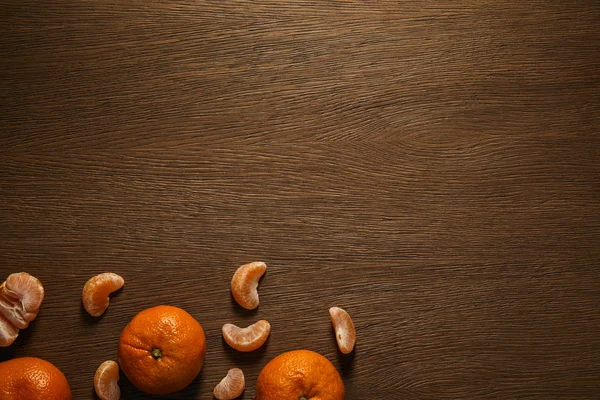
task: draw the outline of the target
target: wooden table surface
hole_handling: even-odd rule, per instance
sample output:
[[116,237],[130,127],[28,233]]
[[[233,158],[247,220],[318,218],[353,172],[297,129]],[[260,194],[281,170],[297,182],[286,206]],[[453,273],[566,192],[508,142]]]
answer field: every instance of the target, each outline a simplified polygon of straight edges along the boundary
[[[93,399],[93,374],[102,361],[116,358],[119,333],[134,314],[151,305],[170,304],[185,308],[203,325],[209,342],[205,364],[198,379],[171,399],[211,399],[213,387],[232,366],[243,368],[248,384],[243,399],[254,399],[256,375],[271,358],[287,350],[306,348],[321,352],[335,364],[345,380],[348,399],[599,399],[600,387],[600,11],[599,1],[274,1],[53,0],[1,2],[0,33],[0,276],[25,270],[42,280],[47,293],[38,318],[11,347],[0,350],[0,360],[29,355],[46,358],[65,372],[75,399]],[[231,298],[228,281],[239,264],[262,259],[270,268],[260,286],[261,305],[257,312],[244,312]],[[81,307],[81,289],[88,278],[105,270],[121,274],[127,283],[101,319],[90,318]],[[239,354],[224,343],[219,332],[223,323],[249,324],[259,319],[270,320],[273,331],[265,347],[251,354]],[[337,351],[327,309],[334,305],[347,309],[356,322],[358,342],[355,354],[345,358]],[[123,399],[150,399],[122,378]]]

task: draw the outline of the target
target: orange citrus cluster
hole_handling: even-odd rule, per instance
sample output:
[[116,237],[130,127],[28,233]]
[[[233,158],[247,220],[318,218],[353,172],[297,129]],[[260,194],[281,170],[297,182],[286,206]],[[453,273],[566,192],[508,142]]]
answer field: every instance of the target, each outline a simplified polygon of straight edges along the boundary
[[[122,331],[118,346],[118,363],[109,359],[100,365],[94,377],[94,388],[100,400],[118,400],[120,396],[119,379],[121,369],[135,387],[151,395],[166,395],[183,389],[194,380],[202,368],[206,352],[206,339],[202,326],[187,312],[177,307],[162,305],[140,311]],[[320,354],[307,350],[295,350],[277,356],[262,369],[256,384],[256,400],[312,399],[329,400],[344,400],[344,384],[333,364]],[[23,357],[0,363],[0,400],[71,400],[70,386],[61,371],[52,364],[39,358]],[[0,347],[10,346],[16,339],[20,329],[25,329],[36,317],[44,297],[44,288],[38,279],[26,273],[11,274],[0,287]],[[124,286],[124,278],[114,273],[102,273],[91,278],[85,283],[82,293],[83,306],[89,314],[95,317],[101,316],[108,309],[111,294]],[[238,267],[231,280],[231,292],[236,301],[245,309],[252,310],[259,306],[258,285],[268,266],[262,262],[253,262]],[[240,327],[230,323],[223,325],[222,334],[226,343],[237,351],[250,352],[260,348],[266,341],[271,331],[271,324],[265,320],[260,320],[250,326]],[[348,313],[340,307],[330,307],[329,312],[338,346],[342,353],[347,354],[353,351],[356,339],[355,326]],[[213,393],[218,400],[231,400],[241,396],[245,388],[245,379],[242,369],[232,367],[215,387]]]

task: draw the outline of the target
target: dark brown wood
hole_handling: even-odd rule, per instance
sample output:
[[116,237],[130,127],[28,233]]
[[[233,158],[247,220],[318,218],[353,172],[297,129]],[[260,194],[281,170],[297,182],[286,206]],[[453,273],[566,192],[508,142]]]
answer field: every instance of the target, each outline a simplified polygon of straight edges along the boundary
[[[151,305],[170,304],[184,308],[201,322],[209,338],[205,365],[197,381],[172,399],[209,399],[214,386],[234,365],[244,369],[248,384],[243,398],[252,400],[258,371],[275,355],[296,348],[311,348],[331,359],[343,375],[349,399],[597,399],[600,392],[600,1],[188,1],[2,1],[0,32],[0,277],[26,270],[42,280],[47,295],[38,318],[9,349],[0,350],[0,359],[30,355],[49,359],[67,374],[75,399],[93,399],[93,374],[102,361],[115,358],[119,332],[136,313]],[[258,312],[246,312],[232,302],[228,283],[237,265],[263,259],[270,267],[260,287],[261,303]],[[87,278],[106,270],[121,274],[127,282],[99,321],[86,316],[79,297]],[[237,354],[224,343],[219,330],[226,321],[244,325],[263,318],[272,322],[272,334],[265,348],[250,354]],[[327,311],[333,304],[348,309],[358,327],[356,353],[345,358],[337,351]],[[122,379],[123,399],[149,399]]]

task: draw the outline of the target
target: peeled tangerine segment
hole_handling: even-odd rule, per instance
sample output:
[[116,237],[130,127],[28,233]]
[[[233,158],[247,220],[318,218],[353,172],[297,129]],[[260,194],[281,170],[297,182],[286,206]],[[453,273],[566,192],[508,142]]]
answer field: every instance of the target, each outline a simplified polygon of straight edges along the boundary
[[119,367],[116,362],[109,360],[102,363],[97,370],[94,379],[94,386],[97,396],[102,400],[118,400],[120,397],[120,388],[117,383],[119,379]]
[[84,286],[82,296],[83,305],[87,312],[92,316],[97,317],[103,314],[108,307],[110,302],[109,295],[113,292],[122,288],[124,284],[124,279],[120,276],[114,273],[102,273],[89,279]]
[[225,324],[222,328],[222,333],[225,340],[231,347],[239,351],[245,352],[249,352],[257,349],[263,345],[268,337],[270,332],[270,325],[268,321],[264,320],[261,320],[245,328],[241,328],[232,324]]
[[264,262],[253,262],[240,266],[235,272],[231,281],[231,287],[232,293],[236,301],[243,307],[250,310],[259,306],[259,297],[257,289],[260,278],[265,272],[267,267]]
[[238,368],[233,368],[228,371],[226,376],[221,381],[214,389],[213,393],[215,398],[219,400],[232,400],[240,396],[243,392],[245,388],[245,380],[244,375],[242,370]]
[[0,314],[0,347],[7,347],[11,345],[15,341],[19,334],[19,330],[7,320],[4,316]]
[[331,307],[329,310],[330,317],[335,331],[337,344],[341,352],[348,355],[354,348],[356,340],[356,332],[354,324],[349,314],[341,308],[337,307]]
[[25,272],[11,274],[0,287],[0,312],[6,319],[10,323],[18,329],[22,329],[27,328],[30,322],[34,320],[37,316],[39,309],[44,298],[44,289],[40,281],[36,278]]
[[24,329],[28,327],[30,322],[37,317],[39,309],[44,298],[44,289],[40,281],[36,278],[25,272],[10,274],[7,279],[0,286],[0,347],[5,347],[9,346],[16,340],[20,329]]

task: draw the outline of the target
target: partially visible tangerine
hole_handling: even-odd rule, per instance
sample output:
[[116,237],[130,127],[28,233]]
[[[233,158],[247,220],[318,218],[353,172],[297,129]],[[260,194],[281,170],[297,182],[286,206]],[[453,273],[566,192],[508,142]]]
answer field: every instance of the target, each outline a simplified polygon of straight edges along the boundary
[[220,400],[232,400],[240,396],[243,392],[245,388],[245,380],[244,375],[242,370],[238,368],[233,368],[228,371],[226,376],[221,381],[213,390],[214,397]]
[[111,360],[109,360],[102,363],[97,370],[94,377],[94,388],[97,395],[101,400],[119,400],[120,396],[120,387],[118,386],[119,374],[119,367],[117,363]]
[[355,326],[349,314],[341,308],[337,307],[331,307],[329,310],[330,317],[335,331],[336,339],[340,351],[344,354],[348,354],[353,351],[356,340],[356,333]]
[[97,317],[102,315],[108,307],[110,302],[109,295],[113,292],[122,288],[124,284],[124,279],[116,273],[102,273],[89,279],[84,286],[82,294],[82,300],[85,310],[92,316]]
[[36,318],[44,298],[44,289],[40,281],[36,278],[24,272],[10,274],[0,287],[0,346],[5,347],[10,346],[18,336],[18,330],[27,328],[30,322]]
[[0,363],[0,399],[5,400],[71,400],[71,391],[67,380],[64,375],[59,369],[49,362],[38,358],[27,357],[13,359]]
[[270,325],[268,321],[264,320],[261,320],[245,328],[241,328],[232,324],[225,324],[222,328],[222,333],[225,340],[231,347],[239,351],[246,352],[254,351],[263,345],[267,339],[270,333]]
[[118,345],[119,363],[122,370],[132,383],[139,389],[149,394],[158,395],[165,395],[181,390],[190,384],[200,371],[204,361],[206,350],[205,334],[200,324],[189,314],[180,308],[162,305],[150,308],[138,313],[122,331]]
[[256,386],[256,400],[344,400],[345,394],[343,381],[332,363],[326,358],[315,352],[307,350],[296,350],[279,355],[269,362],[262,370],[259,375]]
[[259,297],[257,289],[261,277],[265,272],[267,267],[264,262],[253,262],[239,267],[234,274],[231,281],[231,288],[232,294],[236,301],[243,307],[250,310],[259,306]]

